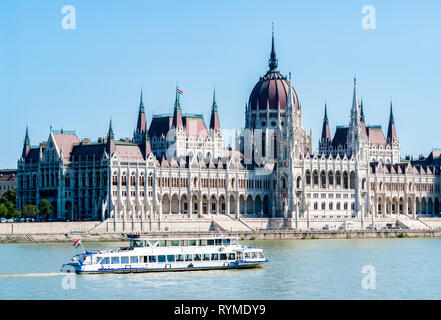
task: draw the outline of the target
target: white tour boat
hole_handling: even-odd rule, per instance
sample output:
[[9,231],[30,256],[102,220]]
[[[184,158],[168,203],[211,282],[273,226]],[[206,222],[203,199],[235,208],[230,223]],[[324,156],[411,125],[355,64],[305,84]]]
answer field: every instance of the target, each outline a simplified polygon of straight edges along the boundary
[[[87,252],[76,255],[70,261],[62,266],[61,271],[80,273],[121,273],[167,271],[179,271],[248,268],[260,267],[268,260],[264,257],[262,249],[240,245],[237,237],[220,236],[220,237],[182,238],[165,238],[157,239],[133,237],[124,240],[130,241],[130,246],[112,250],[104,250],[96,252]],[[79,239],[74,245],[76,247],[82,243]]]

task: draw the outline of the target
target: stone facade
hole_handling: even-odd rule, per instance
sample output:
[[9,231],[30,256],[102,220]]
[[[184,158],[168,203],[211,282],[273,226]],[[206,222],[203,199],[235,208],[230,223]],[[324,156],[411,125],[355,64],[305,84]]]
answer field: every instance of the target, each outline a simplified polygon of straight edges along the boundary
[[438,215],[440,211],[440,152],[432,152],[428,158],[416,161],[400,159],[400,147],[391,106],[388,132],[386,139],[380,126],[366,126],[363,105],[359,102],[355,79],[349,125],[338,127],[333,139],[330,132],[326,107],[318,154],[312,151],[312,132],[308,133],[302,123],[302,107],[289,77],[282,76],[278,70],[273,38],[269,70],[254,87],[245,108],[245,129],[236,138],[235,151],[224,148],[216,100],[213,96],[210,124],[207,128],[201,115],[182,114],[180,92],[177,88],[173,115],[153,115],[152,122],[147,130],[143,99],[141,95],[137,125],[131,140],[115,140],[111,121],[107,136],[93,143],[85,139],[81,141],[74,132],[51,130],[48,140],[32,148],[27,130],[22,154],[18,162],[18,189],[17,204],[19,211],[28,203],[36,204],[44,198],[50,201],[58,220],[91,220],[140,221],[163,218],[167,215],[181,214],[190,217],[214,214],[230,214],[236,217],[252,214],[264,217],[284,218],[291,221],[315,219],[343,219],[355,217],[360,220],[373,221],[377,218],[390,218],[402,215],[410,217]]

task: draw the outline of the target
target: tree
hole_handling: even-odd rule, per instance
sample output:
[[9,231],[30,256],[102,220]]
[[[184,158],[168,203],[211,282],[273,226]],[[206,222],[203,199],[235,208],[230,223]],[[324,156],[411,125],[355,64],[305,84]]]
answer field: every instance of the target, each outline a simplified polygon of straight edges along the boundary
[[9,202],[15,204],[16,202],[16,189],[12,189],[7,191],[2,195],[0,199],[0,203],[5,203]]
[[6,205],[8,211],[7,216],[8,219],[12,219],[17,218],[20,214],[16,207],[15,203],[9,202],[7,202]]
[[37,207],[35,205],[31,204],[27,204],[23,209],[22,213],[23,215],[24,216],[32,218],[38,213]]
[[6,218],[8,214],[8,209],[5,204],[1,203],[0,206],[0,218]]
[[42,199],[38,205],[38,210],[40,214],[42,214],[45,219],[52,213],[52,209],[51,205],[49,201],[45,199]]

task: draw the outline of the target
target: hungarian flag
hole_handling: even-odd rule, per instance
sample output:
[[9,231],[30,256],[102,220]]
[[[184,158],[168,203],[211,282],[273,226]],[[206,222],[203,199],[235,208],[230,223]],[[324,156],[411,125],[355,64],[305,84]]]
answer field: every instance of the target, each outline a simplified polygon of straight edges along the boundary
[[81,240],[79,239],[72,245],[76,248],[81,245]]
[[177,89],[178,93],[183,94],[183,91],[179,89]]

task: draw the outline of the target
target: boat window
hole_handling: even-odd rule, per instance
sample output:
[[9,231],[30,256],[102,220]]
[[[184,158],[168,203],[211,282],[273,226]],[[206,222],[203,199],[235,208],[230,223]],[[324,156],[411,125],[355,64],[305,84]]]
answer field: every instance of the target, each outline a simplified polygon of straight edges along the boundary
[[129,257],[128,256],[124,256],[122,257],[121,258],[121,263],[124,264],[129,263]]
[[192,239],[190,240],[189,241],[189,246],[196,246],[197,245],[196,240]]
[[231,239],[231,245],[237,245],[237,239]]
[[99,264],[100,264],[100,263],[102,259],[102,257],[97,257],[96,260],[94,258],[95,262],[93,263]]
[[201,261],[202,259],[202,255],[200,254],[194,254],[194,261]]
[[101,264],[110,264],[110,260],[109,257],[105,257],[101,260]]
[[165,246],[169,247],[170,246],[172,245],[172,241],[170,240],[166,240],[166,242]]
[[254,259],[257,258],[258,254],[257,256],[257,252],[253,252],[252,255],[253,260]]
[[141,247],[145,247],[145,241],[141,240],[132,240],[131,242],[131,246],[132,248]]
[[221,245],[222,243],[222,239],[215,239],[215,245]]
[[172,240],[172,246],[179,246],[180,244],[180,240]]
[[214,239],[209,239],[211,240],[207,240],[207,245],[211,246],[214,245]]
[[223,245],[230,245],[230,239],[223,239]]
[[180,254],[179,254],[177,255],[176,256],[176,261],[179,262],[184,261],[184,255]]
[[250,253],[249,252],[245,252],[245,256],[244,254],[245,259],[250,259]]
[[204,254],[203,257],[204,262],[205,261],[209,261],[210,259],[210,254]]
[[218,260],[218,254],[216,253],[212,254],[211,255],[211,260]]
[[119,264],[120,259],[118,258],[120,257],[111,257],[111,263],[114,264]]
[[188,240],[182,240],[182,246],[188,246]]
[[203,246],[207,246],[207,241],[206,239],[202,239],[200,240],[196,240],[198,245]]
[[220,256],[220,260],[227,260],[227,254],[225,253],[221,253]]
[[229,253],[229,255],[228,259],[231,260],[235,260],[235,254],[233,253]]
[[130,259],[130,263],[138,263],[138,256],[131,256]]
[[149,262],[148,261],[149,256],[148,258],[148,256],[143,256],[139,258],[141,258],[140,262],[141,261],[143,261],[145,263]]
[[159,255],[158,258],[158,262],[162,263],[160,262],[166,262],[166,260],[165,255]]
[[[156,256],[149,256],[149,262],[152,263],[156,263]],[[165,258],[164,261],[160,261],[163,262],[165,262]]]
[[187,254],[185,257],[185,261],[192,261],[193,259],[193,255],[191,254]]
[[161,247],[165,247],[166,245],[166,240],[160,240],[159,243],[160,248]]
[[167,255],[167,262],[174,262],[175,260],[175,256],[173,255]]
[[262,252],[259,252],[259,258],[264,258],[264,256]]
[[237,259],[240,260],[244,259],[243,258],[243,253],[241,252],[240,251],[237,255]]

